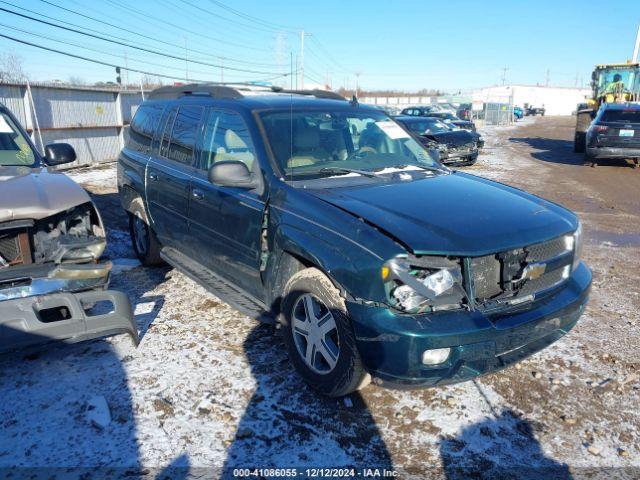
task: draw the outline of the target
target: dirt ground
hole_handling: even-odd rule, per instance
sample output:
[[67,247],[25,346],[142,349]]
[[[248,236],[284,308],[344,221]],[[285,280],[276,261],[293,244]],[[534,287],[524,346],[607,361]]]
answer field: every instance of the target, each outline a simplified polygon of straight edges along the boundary
[[[370,386],[359,393],[340,400],[320,398],[300,381],[288,363],[281,341],[270,327],[258,325],[169,267],[142,268],[133,261],[125,220],[115,195],[115,172],[112,167],[75,172],[71,175],[93,193],[109,229],[109,256],[117,261],[112,286],[130,294],[142,339],[137,349],[124,337],[0,357],[0,467],[86,467],[90,472],[132,478],[217,478],[224,467],[328,467],[387,468],[403,478],[640,478],[640,169],[633,169],[624,161],[592,168],[582,164],[582,156],[572,152],[573,117],[527,118],[517,126],[485,128],[487,144],[476,165],[462,170],[518,187],[560,203],[580,214],[585,234],[584,259],[594,273],[591,302],[575,329],[554,345],[510,369],[466,383],[430,390],[396,391]],[[70,472],[46,468],[48,479]]]

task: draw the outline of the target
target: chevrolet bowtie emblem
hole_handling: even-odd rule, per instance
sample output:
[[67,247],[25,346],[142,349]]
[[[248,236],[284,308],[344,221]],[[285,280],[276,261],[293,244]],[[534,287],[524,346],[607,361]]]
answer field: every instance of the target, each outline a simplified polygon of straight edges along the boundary
[[519,279],[514,279],[514,282],[518,282],[526,280],[534,280],[539,278],[545,273],[547,264],[543,263],[537,263],[531,264],[526,266],[521,275]]

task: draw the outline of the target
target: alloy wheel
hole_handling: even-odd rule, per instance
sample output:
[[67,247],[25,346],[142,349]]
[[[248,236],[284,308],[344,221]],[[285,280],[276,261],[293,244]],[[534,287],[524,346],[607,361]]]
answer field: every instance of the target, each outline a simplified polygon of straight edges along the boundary
[[134,240],[136,248],[139,254],[143,256],[147,253],[149,239],[148,238],[149,233],[147,225],[145,223],[139,216],[135,215],[133,219]]
[[339,354],[339,342],[338,331],[335,319],[329,308],[322,302],[311,294],[304,294],[298,298],[293,308],[292,322],[291,326],[297,352],[309,369],[319,374],[328,374],[335,368]]

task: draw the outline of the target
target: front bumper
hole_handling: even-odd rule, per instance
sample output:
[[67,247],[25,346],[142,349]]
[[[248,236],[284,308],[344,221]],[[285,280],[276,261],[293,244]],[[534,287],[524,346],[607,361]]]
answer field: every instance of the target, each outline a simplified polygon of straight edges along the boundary
[[467,151],[457,152],[441,157],[441,162],[448,165],[453,164],[463,165],[467,163],[472,163],[476,161],[479,153],[477,149]]
[[[74,343],[86,340],[126,333],[130,335],[134,344],[138,345],[138,333],[129,299],[123,292],[107,290],[76,293],[65,292],[4,301],[0,303],[0,353],[34,345],[55,342]],[[109,305],[108,309],[102,307]]]
[[5,269],[1,272],[0,283],[5,287],[0,290],[0,353],[32,345],[59,341],[70,343],[124,333],[128,333],[137,346],[138,334],[129,300],[125,293],[107,290],[111,262],[102,263],[29,265]]
[[613,159],[640,158],[640,148],[635,147],[595,147],[589,146],[586,150],[587,155],[592,158],[599,159]]
[[[587,303],[591,282],[591,272],[582,262],[561,289],[529,306],[505,313],[486,315],[479,311],[453,311],[414,316],[398,314],[388,308],[370,306],[353,302],[348,304],[356,338],[357,346],[362,360],[376,382],[398,387],[426,387],[460,382],[502,369],[539,351],[565,335],[576,323]],[[444,363],[432,366],[423,365],[421,360],[424,350],[451,347],[451,354]]]

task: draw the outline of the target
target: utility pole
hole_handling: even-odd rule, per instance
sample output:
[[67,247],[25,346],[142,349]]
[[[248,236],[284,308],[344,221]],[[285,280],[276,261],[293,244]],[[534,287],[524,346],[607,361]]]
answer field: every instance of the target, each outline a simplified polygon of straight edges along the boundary
[[127,54],[126,49],[124,52],[125,76],[125,89],[126,89],[128,84],[129,84],[128,62]]
[[503,67],[502,71],[501,82],[504,87],[506,80],[506,74],[508,70],[508,68],[507,67]]
[[183,37],[185,50],[185,77],[187,81],[189,80],[188,63],[188,56],[187,41],[186,37]]
[[357,99],[359,96],[359,78],[362,73],[363,72],[357,72],[355,73],[356,79],[356,87],[355,91],[356,97]]
[[305,34],[304,30],[301,30],[300,43],[300,61],[301,83],[301,88],[303,91],[304,87],[304,42]]
[[636,39],[633,53],[632,60],[633,64],[638,62],[638,58],[640,47],[640,25],[639,23]]
[[548,88],[550,81],[550,71],[548,68],[546,71],[546,77],[545,86],[547,86]]

